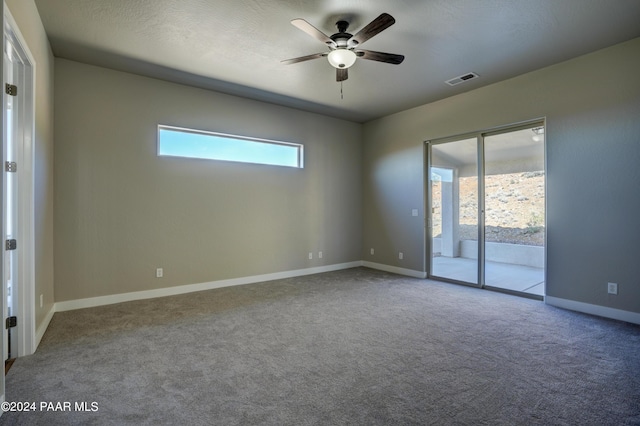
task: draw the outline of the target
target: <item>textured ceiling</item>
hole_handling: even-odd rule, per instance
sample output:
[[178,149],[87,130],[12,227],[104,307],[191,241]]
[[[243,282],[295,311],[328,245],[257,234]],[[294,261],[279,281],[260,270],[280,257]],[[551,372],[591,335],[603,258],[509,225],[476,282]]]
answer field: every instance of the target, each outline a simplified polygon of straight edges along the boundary
[[[531,71],[640,36],[640,0],[279,0],[35,0],[55,56],[211,89],[362,122],[440,99]],[[328,35],[335,33],[335,21],[345,17],[351,24],[349,32],[354,33],[384,11],[397,19],[394,25],[363,44],[365,49],[406,55],[403,64],[395,65],[359,59],[349,71],[349,79],[341,87],[335,80],[335,71],[324,58],[285,66],[280,60],[326,51],[324,45],[290,24],[291,19],[303,18]],[[443,81],[473,71],[481,77],[454,87],[447,86]]]

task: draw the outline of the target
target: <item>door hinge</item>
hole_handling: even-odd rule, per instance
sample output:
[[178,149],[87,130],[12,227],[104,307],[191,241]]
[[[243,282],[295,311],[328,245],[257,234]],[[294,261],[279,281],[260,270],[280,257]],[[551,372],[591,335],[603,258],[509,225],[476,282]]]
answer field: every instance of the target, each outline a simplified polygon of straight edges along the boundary
[[17,172],[17,162],[7,161],[5,163],[5,171],[8,172]]
[[15,239],[7,239],[5,243],[5,249],[8,250],[16,250],[17,248],[17,240]]
[[11,316],[6,319],[6,329],[12,328],[17,326],[17,317],[15,316]]
[[16,85],[11,85],[13,84],[6,83],[5,88],[6,95],[7,94],[11,96],[17,96],[17,93],[18,89]]

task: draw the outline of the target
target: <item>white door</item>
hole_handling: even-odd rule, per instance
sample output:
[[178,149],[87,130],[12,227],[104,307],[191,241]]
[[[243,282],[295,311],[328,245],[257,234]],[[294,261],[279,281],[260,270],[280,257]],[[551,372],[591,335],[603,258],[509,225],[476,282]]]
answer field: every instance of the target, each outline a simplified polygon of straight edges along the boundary
[[[4,186],[3,214],[5,223],[5,237],[3,243],[5,299],[3,321],[10,321],[10,317],[18,316],[16,298],[19,279],[18,257],[20,253],[18,233],[19,226],[18,203],[18,158],[22,143],[23,136],[21,123],[23,103],[23,94],[20,88],[24,88],[24,64],[17,52],[11,40],[5,38],[4,59],[3,63],[5,84],[3,97],[4,103],[4,141],[4,153],[5,163],[3,167],[5,175]],[[18,334],[15,329],[3,327],[5,335],[4,360],[15,357],[18,346]]]
[[[36,346],[35,315],[35,285],[34,240],[35,213],[34,208],[34,157],[33,144],[35,129],[35,62],[7,7],[3,11],[3,77],[1,82],[3,110],[2,120],[3,148],[0,169],[2,185],[2,228],[0,242],[2,253],[2,288],[2,303],[3,355],[7,358],[33,354]],[[5,323],[9,317],[16,317],[16,326],[7,331]],[[40,295],[40,307],[44,306]],[[0,380],[0,393],[2,389],[2,380]]]

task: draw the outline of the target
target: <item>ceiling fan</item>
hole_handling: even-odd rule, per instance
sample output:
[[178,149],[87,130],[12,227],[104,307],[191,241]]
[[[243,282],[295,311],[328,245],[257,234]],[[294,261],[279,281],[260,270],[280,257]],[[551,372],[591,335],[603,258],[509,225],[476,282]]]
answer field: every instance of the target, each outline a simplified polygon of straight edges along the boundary
[[336,81],[341,82],[348,79],[348,68],[355,63],[357,58],[372,60],[396,65],[402,63],[404,59],[403,55],[372,51],[358,48],[361,44],[383,31],[395,23],[395,18],[384,12],[354,35],[347,33],[349,22],[342,20],[336,23],[338,33],[328,36],[303,19],[292,19],[291,24],[328,46],[329,51],[280,61],[285,64],[292,64],[323,57],[327,57],[330,64],[336,68]]

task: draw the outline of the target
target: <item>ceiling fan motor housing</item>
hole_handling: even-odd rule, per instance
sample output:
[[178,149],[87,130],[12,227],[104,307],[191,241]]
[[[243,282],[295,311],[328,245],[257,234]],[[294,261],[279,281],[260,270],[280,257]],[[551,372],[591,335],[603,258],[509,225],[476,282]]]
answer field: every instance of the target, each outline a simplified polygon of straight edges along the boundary
[[[346,48],[347,46],[348,41],[352,38],[352,34],[347,33],[343,31],[339,31],[341,32],[336,33],[329,37],[336,43],[336,44],[338,48]],[[345,21],[340,21],[343,22]]]

